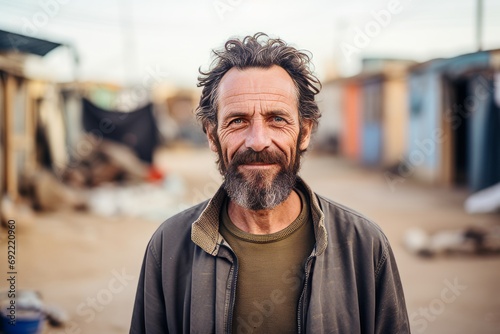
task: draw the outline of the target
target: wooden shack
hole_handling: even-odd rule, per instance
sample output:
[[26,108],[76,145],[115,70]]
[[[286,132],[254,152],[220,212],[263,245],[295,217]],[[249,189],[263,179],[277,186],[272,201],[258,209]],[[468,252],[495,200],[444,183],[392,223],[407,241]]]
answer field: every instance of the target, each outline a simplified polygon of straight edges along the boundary
[[6,194],[14,201],[18,198],[23,176],[32,173],[36,165],[37,160],[36,149],[37,138],[36,137],[40,111],[44,103],[42,98],[45,83],[26,77],[24,70],[25,61],[29,55],[44,56],[52,50],[62,45],[62,44],[0,30],[0,196]]

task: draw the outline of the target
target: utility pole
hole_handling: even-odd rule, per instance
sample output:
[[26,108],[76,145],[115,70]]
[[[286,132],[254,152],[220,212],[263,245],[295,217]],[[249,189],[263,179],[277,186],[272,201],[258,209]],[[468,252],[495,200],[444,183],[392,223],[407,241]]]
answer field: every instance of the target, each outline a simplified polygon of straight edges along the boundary
[[138,62],[137,50],[137,46],[135,42],[135,34],[132,5],[131,0],[117,0],[118,7],[121,12],[121,31],[123,47],[122,51],[123,55],[124,75],[124,79],[127,86],[133,84],[138,72],[137,66]]
[[477,0],[476,5],[476,35],[475,37],[476,41],[477,51],[482,51],[483,46],[482,45],[482,39],[483,19],[483,0]]

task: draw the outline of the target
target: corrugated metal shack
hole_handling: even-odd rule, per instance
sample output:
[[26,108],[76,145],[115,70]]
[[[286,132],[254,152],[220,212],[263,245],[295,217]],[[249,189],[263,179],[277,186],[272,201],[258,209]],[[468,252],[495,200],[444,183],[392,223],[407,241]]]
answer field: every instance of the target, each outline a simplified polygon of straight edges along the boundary
[[498,90],[498,65],[499,50],[493,50],[461,55],[453,58],[432,60],[414,67],[410,70],[409,87],[410,121],[408,135],[408,149],[406,153],[406,162],[408,173],[427,182],[446,185],[465,185],[472,191],[483,189],[500,181],[499,115]]

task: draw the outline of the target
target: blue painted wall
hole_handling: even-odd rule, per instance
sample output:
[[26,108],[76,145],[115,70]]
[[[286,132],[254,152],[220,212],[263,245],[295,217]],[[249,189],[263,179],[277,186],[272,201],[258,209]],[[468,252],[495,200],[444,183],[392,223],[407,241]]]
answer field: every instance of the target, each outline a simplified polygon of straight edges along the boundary
[[374,77],[363,82],[363,97],[362,130],[362,164],[375,166],[378,165],[382,157],[382,88],[383,82],[382,77]]
[[[433,180],[438,180],[440,172],[439,168],[443,158],[441,150],[441,141],[452,139],[441,137],[443,133],[442,126],[444,122],[451,121],[452,118],[445,117],[445,111],[443,107],[443,78],[454,80],[471,76],[470,72],[480,69],[488,69],[490,65],[490,52],[479,52],[472,54],[467,54],[448,59],[436,59],[412,69],[409,76],[409,107],[410,113],[408,135],[408,149],[406,153],[406,159],[412,169],[413,174],[424,174]],[[467,116],[471,118],[468,127],[468,181],[470,189],[478,189],[480,184],[484,184],[484,175],[486,166],[485,149],[491,156],[493,150],[488,146],[493,139],[485,139],[484,132],[488,123],[487,119],[491,119],[492,114],[484,104],[486,100],[477,98],[474,92],[470,90],[471,100],[476,101],[475,106],[479,111]],[[471,80],[471,85],[478,85]]]
[[421,66],[416,70],[411,72],[409,79],[409,108],[410,112],[408,138],[408,149],[406,153],[406,158],[415,174],[421,171],[433,179],[437,178],[441,152],[439,139],[436,135],[441,127],[440,120],[442,89],[440,75],[438,69],[441,64],[442,60],[437,60]]

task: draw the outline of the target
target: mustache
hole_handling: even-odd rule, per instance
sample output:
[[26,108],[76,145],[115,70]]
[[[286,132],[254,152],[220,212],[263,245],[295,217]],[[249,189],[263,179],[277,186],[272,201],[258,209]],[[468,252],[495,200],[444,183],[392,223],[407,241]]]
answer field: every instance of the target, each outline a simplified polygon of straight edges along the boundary
[[271,151],[266,150],[257,152],[251,149],[244,150],[245,151],[235,154],[230,165],[237,166],[244,164],[256,163],[275,164],[282,164],[282,165],[286,163],[285,155],[279,152]]

